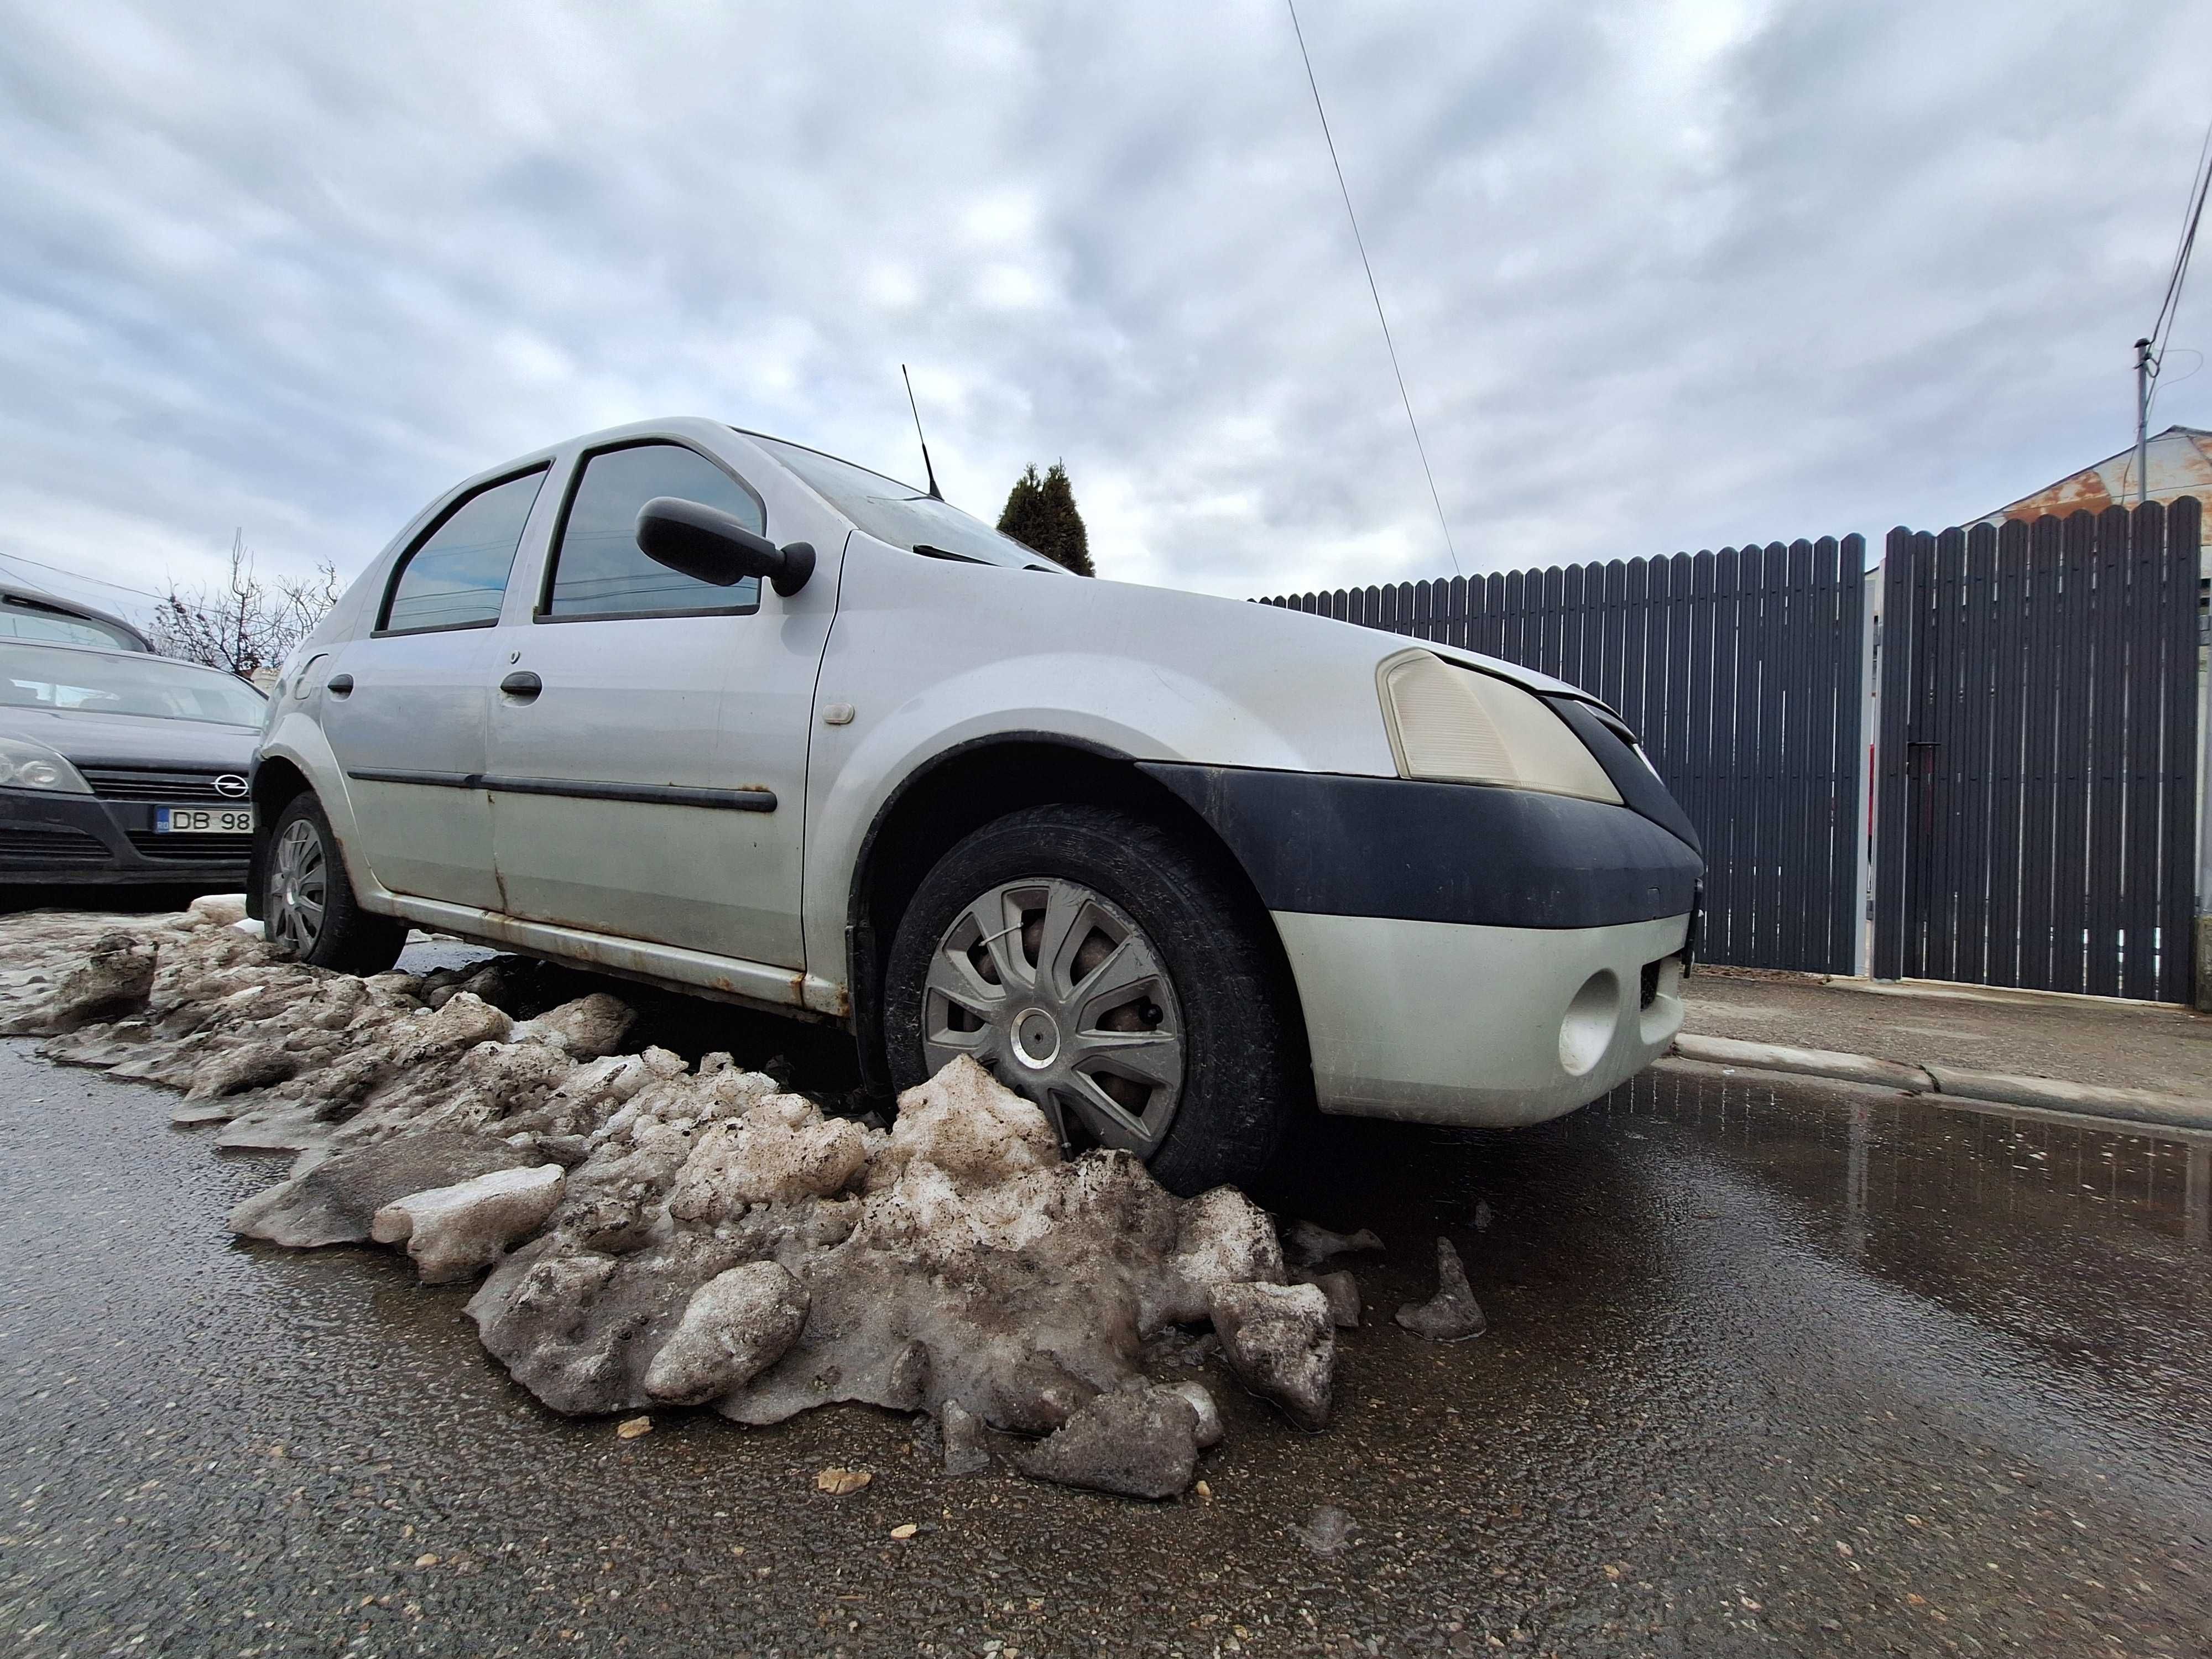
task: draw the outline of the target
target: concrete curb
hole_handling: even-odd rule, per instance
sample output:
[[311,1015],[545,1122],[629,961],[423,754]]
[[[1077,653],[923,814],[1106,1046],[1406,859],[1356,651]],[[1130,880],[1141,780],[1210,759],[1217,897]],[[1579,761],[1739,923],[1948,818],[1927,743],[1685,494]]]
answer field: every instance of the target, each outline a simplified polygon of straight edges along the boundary
[[1672,1051],[1684,1058],[1711,1063],[1799,1074],[1899,1089],[1911,1093],[1933,1092],[1937,1085],[1926,1070],[1896,1062],[1843,1052],[1800,1048],[1684,1032],[1677,1036]]
[[1789,1073],[1972,1101],[2201,1130],[2212,1130],[2212,1101],[2146,1091],[2075,1084],[2050,1079],[1985,1073],[1932,1064],[1924,1067],[1844,1052],[1806,1049],[1684,1032],[1676,1037],[1670,1052],[1686,1060],[1747,1069]]
[[2069,1111],[2175,1127],[2212,1129],[2212,1101],[2146,1091],[2076,1084],[2050,1079],[1984,1073],[1931,1064],[1927,1069],[1942,1094],[2057,1111]]

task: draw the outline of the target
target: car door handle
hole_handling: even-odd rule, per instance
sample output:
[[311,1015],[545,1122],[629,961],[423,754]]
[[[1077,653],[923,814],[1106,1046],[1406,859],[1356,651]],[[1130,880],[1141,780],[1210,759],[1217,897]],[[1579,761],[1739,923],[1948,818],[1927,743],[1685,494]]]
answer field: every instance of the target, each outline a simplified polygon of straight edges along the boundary
[[506,675],[500,683],[500,689],[502,693],[519,701],[526,702],[534,700],[543,690],[543,684],[539,676],[530,671],[518,671]]
[[349,673],[342,673],[332,676],[326,683],[326,690],[333,696],[342,698],[350,696],[355,685],[354,678]]

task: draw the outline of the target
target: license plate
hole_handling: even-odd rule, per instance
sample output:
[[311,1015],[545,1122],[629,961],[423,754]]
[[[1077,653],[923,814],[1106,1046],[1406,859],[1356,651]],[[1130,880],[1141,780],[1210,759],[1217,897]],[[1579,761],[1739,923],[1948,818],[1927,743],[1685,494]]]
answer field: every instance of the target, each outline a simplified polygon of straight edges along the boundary
[[255,827],[253,809],[249,807],[196,808],[159,807],[155,810],[155,832],[161,834],[250,835]]

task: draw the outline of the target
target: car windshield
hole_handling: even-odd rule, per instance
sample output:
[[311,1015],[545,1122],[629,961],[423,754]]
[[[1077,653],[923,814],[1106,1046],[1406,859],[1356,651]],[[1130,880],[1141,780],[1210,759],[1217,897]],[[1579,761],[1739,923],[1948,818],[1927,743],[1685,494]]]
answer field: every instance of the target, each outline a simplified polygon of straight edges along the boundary
[[59,711],[125,714],[240,726],[260,726],[266,701],[256,689],[227,672],[147,655],[121,656],[100,653],[0,642],[0,706]]
[[744,434],[763,446],[866,533],[893,545],[1001,566],[1060,571],[1060,568],[1022,544],[992,529],[969,514],[908,485],[850,463],[778,440],[750,432]]

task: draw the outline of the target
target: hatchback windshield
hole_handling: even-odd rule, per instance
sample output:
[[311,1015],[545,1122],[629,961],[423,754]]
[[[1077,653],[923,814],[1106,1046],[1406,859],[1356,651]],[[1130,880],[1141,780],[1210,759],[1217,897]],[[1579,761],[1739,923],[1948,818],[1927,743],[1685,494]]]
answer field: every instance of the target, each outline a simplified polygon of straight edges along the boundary
[[257,690],[233,676],[218,671],[150,656],[129,656],[0,642],[0,706],[143,716],[254,727],[262,722],[266,701]]
[[805,447],[753,433],[745,433],[823,495],[864,532],[890,544],[998,565],[1059,571],[1060,568],[1018,542],[994,531],[968,514],[885,476]]

